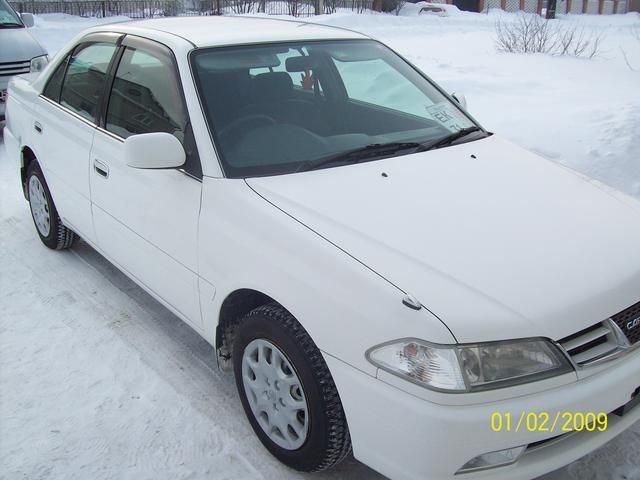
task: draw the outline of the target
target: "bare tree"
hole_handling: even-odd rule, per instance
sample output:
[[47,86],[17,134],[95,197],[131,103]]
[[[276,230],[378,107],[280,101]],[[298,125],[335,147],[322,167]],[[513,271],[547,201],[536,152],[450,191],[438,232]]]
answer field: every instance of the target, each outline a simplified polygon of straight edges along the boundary
[[300,0],[287,0],[287,2],[288,14],[294,17],[298,17],[299,13],[301,2]]
[[325,0],[324,3],[324,13],[327,14],[332,14],[336,12],[338,5],[338,0]]
[[254,12],[257,4],[256,0],[232,0],[229,5],[233,13],[240,14],[245,14]]
[[514,53],[544,53],[554,55],[565,55],[592,58],[599,53],[602,37],[601,35],[590,33],[575,25],[566,25],[553,20],[548,20],[536,14],[521,13],[515,22],[508,22],[498,21],[495,26],[496,36],[496,45],[499,51]]

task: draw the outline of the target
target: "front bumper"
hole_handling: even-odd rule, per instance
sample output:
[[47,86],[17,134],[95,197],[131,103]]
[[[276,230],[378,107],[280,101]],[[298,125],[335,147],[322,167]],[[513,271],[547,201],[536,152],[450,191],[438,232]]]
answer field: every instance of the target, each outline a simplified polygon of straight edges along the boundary
[[[512,431],[493,432],[491,428],[491,416],[494,412],[509,413],[516,419],[521,412],[548,412],[551,417],[558,412],[611,412],[629,401],[633,393],[640,385],[640,349],[601,372],[579,381],[534,394],[488,403],[468,405],[441,405],[416,397],[366,374],[330,356],[325,356],[339,391],[349,425],[355,457],[372,468],[393,479],[453,479],[462,480],[479,479],[506,480],[531,479],[567,465],[601,446],[640,419],[640,404],[622,417],[610,414],[606,431],[563,433]],[[481,454],[534,443],[515,464],[456,475],[457,471],[468,461]]]

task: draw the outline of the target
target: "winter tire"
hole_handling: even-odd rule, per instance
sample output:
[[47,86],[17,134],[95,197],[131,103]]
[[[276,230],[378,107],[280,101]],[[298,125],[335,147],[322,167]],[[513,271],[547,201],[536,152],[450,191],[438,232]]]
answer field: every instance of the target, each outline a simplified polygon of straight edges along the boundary
[[256,308],[243,318],[234,336],[233,361],[237,388],[246,414],[256,434],[267,449],[284,464],[297,470],[310,472],[328,469],[342,461],[351,452],[351,443],[346,419],[336,387],[321,353],[306,331],[287,310],[275,303]]
[[26,188],[31,212],[34,223],[39,236],[44,245],[52,249],[59,250],[71,247],[75,239],[75,233],[63,225],[57,211],[47,184],[43,174],[37,162],[32,162],[28,169],[26,181]]

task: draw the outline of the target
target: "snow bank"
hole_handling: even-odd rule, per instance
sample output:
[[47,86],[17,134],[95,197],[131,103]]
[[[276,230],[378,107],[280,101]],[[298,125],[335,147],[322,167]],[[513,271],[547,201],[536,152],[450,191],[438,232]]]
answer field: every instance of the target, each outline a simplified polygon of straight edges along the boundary
[[640,25],[640,14],[602,16],[578,15],[559,16],[558,22],[578,26],[595,35],[602,35],[601,53],[593,60],[535,54],[510,54],[496,52],[494,29],[496,21],[515,21],[516,14],[492,11],[489,15],[465,12],[445,18],[429,15],[398,17],[387,15],[348,15],[321,17],[312,21],[359,30],[388,44],[419,67],[448,91],[465,92],[471,113],[487,128],[548,158],[566,165],[633,195],[640,197],[640,108],[640,42],[632,36],[634,26]]

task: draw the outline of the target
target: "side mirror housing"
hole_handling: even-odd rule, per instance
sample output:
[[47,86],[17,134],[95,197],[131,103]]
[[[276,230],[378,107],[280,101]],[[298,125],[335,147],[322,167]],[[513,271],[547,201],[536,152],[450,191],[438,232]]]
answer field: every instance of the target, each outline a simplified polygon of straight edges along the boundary
[[27,28],[29,28],[33,27],[35,23],[33,15],[30,13],[21,13],[20,16],[22,21]]
[[461,105],[463,109],[467,110],[467,103],[465,95],[462,93],[458,93],[454,92],[451,96]]
[[134,135],[127,138],[124,143],[124,155],[126,164],[131,167],[142,169],[162,169],[177,168],[184,165],[186,158],[185,150],[179,140],[171,134],[162,132]]

